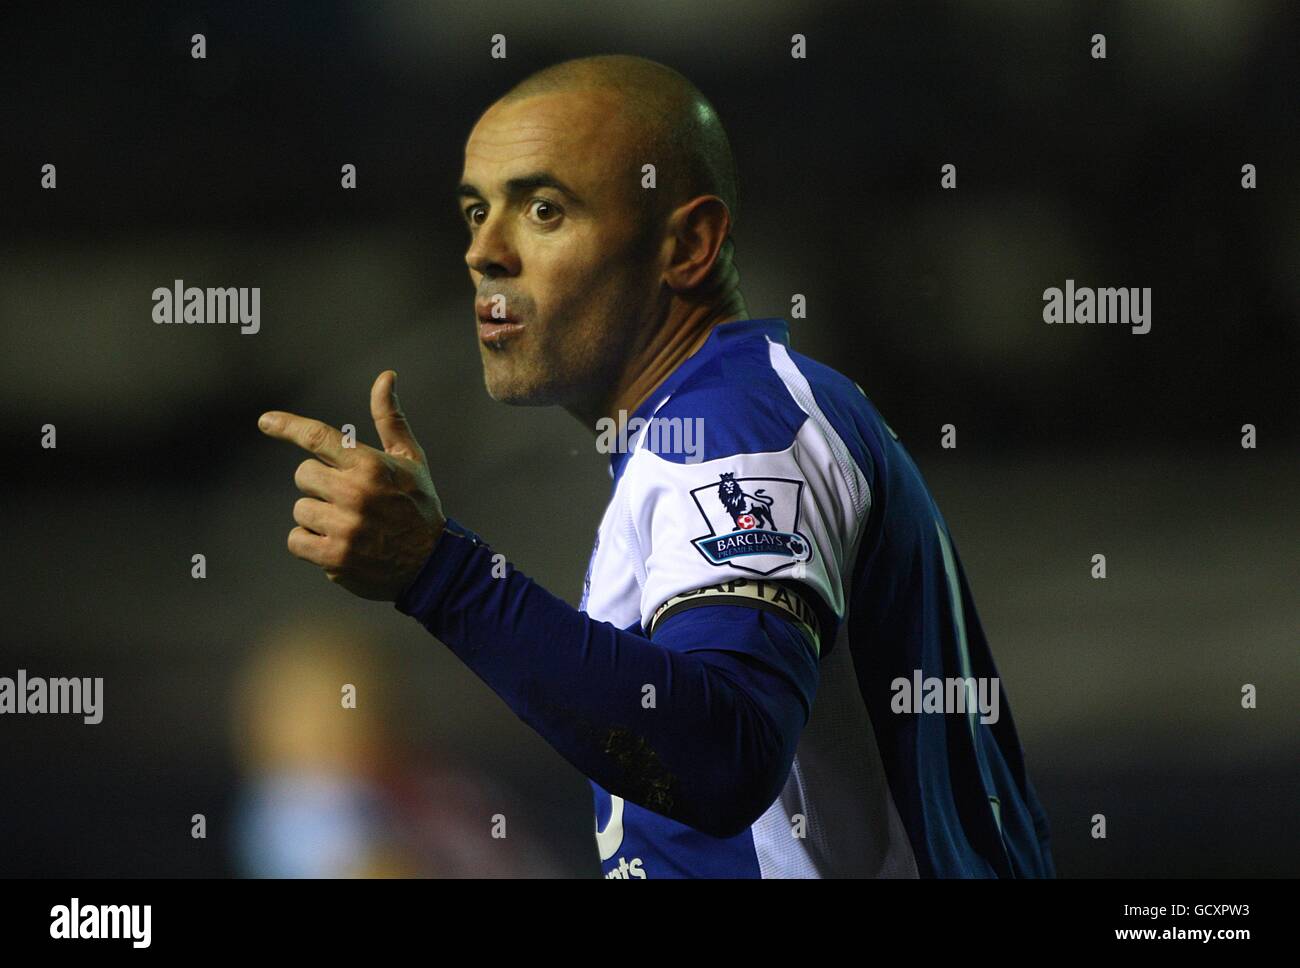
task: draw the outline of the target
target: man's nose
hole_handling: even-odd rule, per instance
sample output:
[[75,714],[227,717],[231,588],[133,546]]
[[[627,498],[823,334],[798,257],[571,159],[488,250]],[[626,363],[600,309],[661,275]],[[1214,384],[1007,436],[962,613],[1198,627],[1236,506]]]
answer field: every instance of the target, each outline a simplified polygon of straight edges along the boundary
[[489,276],[518,274],[518,257],[504,221],[490,215],[476,230],[465,257],[467,266],[474,272]]

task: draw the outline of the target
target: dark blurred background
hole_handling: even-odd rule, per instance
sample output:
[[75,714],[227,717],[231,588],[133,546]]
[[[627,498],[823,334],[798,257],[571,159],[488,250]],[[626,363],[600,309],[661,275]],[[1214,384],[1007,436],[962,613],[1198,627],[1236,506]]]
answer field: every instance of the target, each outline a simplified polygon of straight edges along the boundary
[[[356,427],[371,444],[367,389],[390,366],[448,511],[574,604],[610,482],[590,433],[560,411],[505,409],[483,392],[454,186],[472,122],[505,89],[541,66],[593,52],[639,53],[681,70],[713,101],[729,130],[742,178],[736,249],[751,316],[790,316],[792,294],[807,296],[808,318],[791,320],[794,346],[856,378],[909,445],[951,525],[997,658],[1065,876],[1300,874],[1298,504],[1297,365],[1300,361],[1300,6],[1285,2],[902,2],[423,3],[388,1],[5,7],[0,175],[0,428],[4,442],[2,676],[105,676],[104,717],[0,717],[0,875],[451,874],[598,876],[589,786],[420,627],[388,606],[354,599],[285,551],[299,453],[256,432],[258,413],[281,408]],[[262,332],[153,324],[151,291],[179,277],[191,285],[261,287]],[[1080,285],[1152,288],[1152,330],[1043,324],[1043,290],[1070,278]],[[940,166],[957,165],[958,190],[939,190]],[[341,682],[357,685],[358,709],[339,708]],[[807,59],[789,57],[791,34],[807,35]],[[943,423],[958,426],[957,449],[939,447]],[[357,165],[357,190],[340,188],[342,164]],[[207,59],[190,58],[191,34],[206,34]],[[44,163],[57,164],[57,190],[40,189]],[[1258,709],[1241,709],[1242,684],[1257,685]],[[1095,553],[1107,555],[1109,578],[1089,577]],[[507,59],[488,56],[494,33],[507,36]],[[208,578],[190,578],[193,554],[207,555]],[[1241,165],[1257,166],[1258,188],[1241,188]],[[1094,813],[1107,815],[1107,839],[1089,836]],[[57,425],[57,450],[40,448],[45,423]],[[208,838],[191,838],[192,815],[206,815]],[[1096,32],[1106,34],[1107,59],[1089,56]],[[1258,448],[1240,446],[1245,423],[1258,427]],[[490,837],[493,816],[506,817],[508,837]]]

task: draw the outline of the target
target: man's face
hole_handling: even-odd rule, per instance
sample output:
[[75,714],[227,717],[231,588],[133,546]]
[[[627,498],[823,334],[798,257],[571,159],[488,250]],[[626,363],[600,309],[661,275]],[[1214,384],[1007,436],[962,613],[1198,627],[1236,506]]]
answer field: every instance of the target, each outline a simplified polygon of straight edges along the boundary
[[[555,404],[589,409],[607,400],[656,309],[661,279],[657,242],[639,204],[641,161],[634,157],[633,136],[612,95],[595,89],[537,95],[517,102],[494,104],[479,120],[467,141],[460,203],[472,237],[465,257],[476,292],[476,314],[486,387],[497,401],[526,405]],[[493,297],[504,294],[505,320],[493,318]]]

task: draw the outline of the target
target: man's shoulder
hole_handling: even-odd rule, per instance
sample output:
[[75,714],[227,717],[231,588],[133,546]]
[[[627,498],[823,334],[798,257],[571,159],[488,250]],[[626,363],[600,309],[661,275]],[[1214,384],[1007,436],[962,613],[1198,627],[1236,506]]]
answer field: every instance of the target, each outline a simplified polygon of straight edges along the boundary
[[[760,349],[751,344],[738,354],[718,354],[693,370],[656,409],[647,429],[646,449],[676,463],[708,461],[738,454],[776,452],[790,447],[808,415],[801,409],[768,359],[765,346]],[[692,428],[703,448],[686,456],[655,444],[670,436],[665,432],[675,427]]]
[[673,440],[672,429],[694,429],[703,443],[703,453],[695,452],[689,462],[714,460],[735,455],[778,452],[790,448],[806,423],[828,405],[844,416],[850,411],[869,412],[864,394],[853,381],[829,366],[790,350],[785,344],[748,339],[738,352],[716,355],[695,369],[657,408],[647,428],[656,432],[647,434],[646,449],[666,459],[687,462],[686,457],[660,445],[665,440]]

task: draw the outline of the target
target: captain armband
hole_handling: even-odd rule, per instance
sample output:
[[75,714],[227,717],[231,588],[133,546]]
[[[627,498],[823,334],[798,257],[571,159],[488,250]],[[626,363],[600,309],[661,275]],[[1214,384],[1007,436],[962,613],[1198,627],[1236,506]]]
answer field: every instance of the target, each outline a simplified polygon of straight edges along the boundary
[[682,611],[697,607],[716,605],[736,605],[773,612],[789,620],[808,636],[816,654],[820,656],[820,623],[816,612],[804,596],[787,584],[760,580],[736,579],[676,595],[664,602],[652,615],[647,630],[648,635],[653,636],[654,631],[665,619]]

